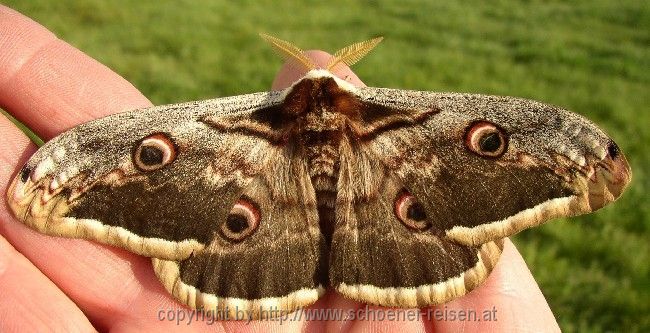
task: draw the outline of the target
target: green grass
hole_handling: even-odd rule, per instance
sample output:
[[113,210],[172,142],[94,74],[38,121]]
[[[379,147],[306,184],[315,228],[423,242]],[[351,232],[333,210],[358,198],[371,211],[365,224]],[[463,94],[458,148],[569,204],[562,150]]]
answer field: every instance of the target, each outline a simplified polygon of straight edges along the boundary
[[258,32],[268,32],[307,48],[320,48],[332,51],[349,43],[380,35],[387,37],[380,47],[354,68],[367,85],[425,90],[475,92],[526,97],[564,106],[588,117],[600,125],[616,140],[630,160],[634,173],[632,186],[617,203],[594,214],[556,222],[524,232],[514,238],[565,332],[650,331],[650,209],[648,203],[650,157],[648,153],[650,116],[650,3],[646,1],[577,1],[573,4],[557,1],[438,2],[388,1],[289,5],[270,1],[247,2],[179,1],[172,2],[11,0],[5,3],[38,21],[69,42],[124,76],[156,104],[184,101],[267,90],[281,62],[258,37]]

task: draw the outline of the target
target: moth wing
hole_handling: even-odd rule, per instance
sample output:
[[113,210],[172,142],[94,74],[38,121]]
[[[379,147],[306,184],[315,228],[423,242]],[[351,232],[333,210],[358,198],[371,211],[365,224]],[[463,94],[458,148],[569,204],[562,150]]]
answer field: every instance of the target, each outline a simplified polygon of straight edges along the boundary
[[319,229],[315,195],[311,185],[304,161],[288,155],[276,158],[274,165],[266,171],[268,175],[260,175],[254,178],[243,191],[242,196],[259,214],[259,224],[254,232],[241,241],[233,242],[224,228],[215,234],[205,248],[194,253],[188,258],[176,261],[153,259],[155,272],[167,290],[190,307],[215,311],[224,319],[248,319],[290,312],[313,303],[324,293],[327,282],[327,251],[324,239]]
[[[618,197],[629,180],[629,166],[610,139],[597,127],[580,116],[550,105],[517,98],[479,95],[435,93],[375,88],[360,88],[355,92],[360,110],[360,116],[350,121],[351,137],[349,146],[342,148],[336,211],[336,225],[332,240],[330,278],[332,285],[343,294],[362,301],[389,306],[421,306],[439,303],[461,295],[475,287],[486,277],[501,252],[501,239],[522,230],[556,217],[576,215],[595,210]],[[487,158],[468,149],[468,135],[479,122],[489,122],[502,130],[507,140],[503,155],[498,158]],[[403,193],[411,195],[421,206],[409,215],[422,216],[429,227],[424,230],[413,230],[398,218],[398,203]]]
[[[362,302],[384,306],[405,307],[420,307],[443,303],[460,296],[473,289],[488,276],[500,256],[503,246],[502,240],[487,243],[477,247],[460,244],[451,240],[434,227],[419,230],[399,220],[395,212],[395,202],[404,193],[404,185],[399,178],[384,166],[375,157],[353,149],[354,155],[342,162],[338,187],[339,191],[336,204],[336,225],[332,238],[330,260],[330,282],[337,291],[345,296]],[[357,179],[366,179],[362,185]]]
[[[154,258],[155,271],[167,289],[181,301],[191,306],[229,307],[256,314],[260,308],[294,309],[314,302],[323,291],[323,274],[324,241],[319,231],[314,193],[305,170],[305,162],[290,145],[276,145],[267,140],[231,130],[242,124],[262,133],[277,134],[266,115],[283,102],[283,92],[269,92],[151,108],[116,114],[75,127],[48,142],[27,162],[10,187],[7,199],[17,218],[31,227],[50,235],[90,239]],[[258,220],[256,228],[250,228],[251,215]],[[240,239],[236,236],[250,229],[251,233]]]
[[[380,88],[361,88],[357,94],[362,104],[370,104],[368,114],[374,109],[388,109],[375,118],[371,118],[356,125],[366,136],[361,145],[368,154],[378,159],[404,183],[405,187],[425,206],[428,217],[452,239],[468,245],[477,245],[503,238],[554,218],[584,214],[598,209],[619,197],[630,180],[630,168],[624,156],[611,138],[592,122],[574,113],[558,107],[530,100],[505,96],[409,91]],[[483,121],[496,126],[505,137],[502,155],[497,157],[481,156],[469,149],[471,129],[479,128]]]
[[[262,93],[213,100],[155,107],[116,114],[80,125],[50,140],[33,155],[13,181],[7,194],[10,207],[20,221],[44,233],[59,236],[91,239],[104,243],[118,246],[142,255],[170,259],[186,258],[194,251],[202,249],[209,242],[221,219],[226,216],[248,183],[279,153],[263,141],[225,131],[210,124],[206,119],[242,118],[275,106],[281,102],[280,93]],[[147,138],[161,149],[149,151],[149,158],[171,156],[171,162],[156,170],[142,170],[135,159],[137,150]]]

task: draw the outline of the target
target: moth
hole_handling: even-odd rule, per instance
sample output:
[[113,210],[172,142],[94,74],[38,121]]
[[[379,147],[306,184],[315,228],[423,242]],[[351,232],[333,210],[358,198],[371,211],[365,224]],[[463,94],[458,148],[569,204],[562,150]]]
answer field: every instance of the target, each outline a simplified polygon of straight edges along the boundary
[[327,68],[319,68],[297,47],[285,41],[263,35],[284,57],[303,69],[306,74],[287,89],[155,107],[116,114],[77,126],[44,144],[21,169],[7,192],[7,200],[17,219],[47,235],[90,239],[152,258],[153,269],[166,289],[179,301],[193,308],[222,311],[228,317],[242,311],[257,319],[264,310],[285,313],[313,304],[329,287],[348,298],[375,305],[411,308],[444,303],[467,293],[484,281],[499,259],[505,237],[551,219],[593,212],[618,198],[631,179],[630,167],[616,143],[589,120],[559,107],[520,98],[456,93],[442,93],[355,86],[333,74],[340,64],[351,65],[371,50],[380,39],[353,44],[335,53]]

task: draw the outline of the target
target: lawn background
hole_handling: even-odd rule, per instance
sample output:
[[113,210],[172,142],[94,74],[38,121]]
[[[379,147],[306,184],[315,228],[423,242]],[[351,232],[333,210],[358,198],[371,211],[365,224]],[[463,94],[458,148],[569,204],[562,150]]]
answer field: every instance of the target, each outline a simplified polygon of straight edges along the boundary
[[617,141],[632,165],[633,181],[629,189],[617,203],[591,215],[558,221],[513,236],[565,332],[650,331],[650,284],[649,269],[650,211],[647,200],[650,181],[648,176],[650,133],[647,128],[650,123],[650,1],[533,1],[459,2],[373,1],[288,4],[276,1],[82,1],[14,0],[2,2],[41,23],[65,40],[108,66],[131,82],[156,104],[194,100],[268,90],[281,62],[258,37],[258,32],[266,32],[291,41],[306,49],[317,48],[333,51],[350,43],[381,35],[387,39],[354,69],[367,85],[420,90],[474,92],[525,97],[563,106],[588,117],[601,126]]

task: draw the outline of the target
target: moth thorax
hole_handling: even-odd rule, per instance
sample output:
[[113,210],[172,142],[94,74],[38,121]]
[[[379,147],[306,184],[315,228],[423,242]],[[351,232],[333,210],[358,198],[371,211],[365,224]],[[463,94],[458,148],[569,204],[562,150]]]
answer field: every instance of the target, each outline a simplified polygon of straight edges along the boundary
[[[317,177],[325,176],[333,179],[335,185],[338,172],[339,158],[339,149],[341,137],[341,132],[337,129],[325,129],[323,130],[306,130],[303,134],[303,143],[309,167],[309,173],[312,178]],[[334,190],[336,186],[325,188],[328,190]]]

